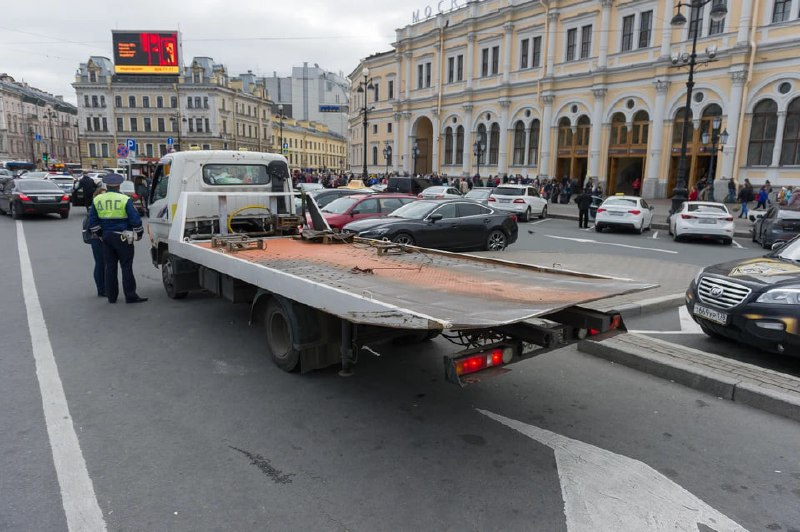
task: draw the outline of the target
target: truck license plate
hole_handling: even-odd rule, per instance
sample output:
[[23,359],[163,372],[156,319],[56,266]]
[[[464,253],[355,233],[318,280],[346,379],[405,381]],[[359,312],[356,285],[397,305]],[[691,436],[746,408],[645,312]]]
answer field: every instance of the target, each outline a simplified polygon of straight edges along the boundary
[[694,315],[722,325],[727,325],[728,314],[722,312],[714,310],[695,303],[693,311]]

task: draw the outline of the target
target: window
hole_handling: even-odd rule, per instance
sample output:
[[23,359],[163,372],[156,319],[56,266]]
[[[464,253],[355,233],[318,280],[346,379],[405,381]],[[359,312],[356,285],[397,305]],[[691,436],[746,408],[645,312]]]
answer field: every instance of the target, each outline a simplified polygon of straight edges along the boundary
[[632,50],[633,46],[633,36],[635,19],[635,15],[630,15],[623,18],[622,33],[621,51],[624,52]]
[[138,131],[138,119],[135,117],[131,117],[130,120],[130,132],[134,132]]
[[529,68],[529,47],[530,39],[526,38],[521,40],[520,51],[520,69],[525,69]]
[[203,108],[207,109],[209,108],[208,97],[203,97]]
[[372,149],[372,165],[377,165],[378,163],[378,150],[377,146],[373,146]]
[[463,74],[464,58],[463,54],[459,54],[456,59],[457,59],[457,63],[456,76],[457,81],[463,81]]
[[792,1],[790,0],[775,0],[772,21],[773,23],[777,23],[784,22],[789,20]]
[[117,117],[116,120],[116,128],[118,132],[120,132],[124,131],[124,119],[121,117]]
[[107,143],[103,143],[99,146],[101,146],[101,155],[104,159],[109,157],[109,146]]
[[96,71],[91,71],[90,74],[90,82],[97,82],[97,76]]
[[575,60],[576,45],[577,35],[577,29],[572,28],[567,31],[567,38],[566,55],[565,59],[567,62]]
[[513,156],[512,160],[512,164],[516,166],[520,166],[524,165],[525,145],[525,129],[523,121],[517,121],[514,130]]
[[393,129],[392,123],[390,122],[391,123],[387,123],[387,133],[392,133]]
[[584,115],[579,117],[577,123],[577,129],[575,146],[582,147],[588,147],[589,141],[591,124],[588,116]]
[[377,134],[378,132],[378,126],[377,124],[373,124],[373,134]]
[[101,130],[100,123],[100,118],[98,117],[94,117],[93,120],[93,130],[95,131],[99,131]]
[[631,140],[631,145],[640,145],[646,147],[648,142],[649,128],[649,114],[643,110],[636,113],[633,118],[633,126]]
[[194,73],[193,71],[193,83],[200,83],[201,81],[201,75],[199,71],[195,71]]
[[447,61],[448,65],[447,82],[449,83],[453,83],[455,78],[455,57],[449,57]]
[[417,86],[418,90],[423,88],[424,77],[423,79],[424,71],[424,65],[420,64],[418,66],[417,78],[418,84],[417,82]]
[[102,130],[104,131],[108,131],[108,122],[107,117],[103,117],[101,120],[102,120]]
[[129,96],[129,107],[134,108],[136,107],[136,97],[134,96]]
[[143,120],[143,125],[145,133],[146,132],[150,132],[152,129],[151,118],[147,117],[146,116]]
[[492,46],[492,74],[497,74],[499,71],[499,54],[500,46]]
[[582,27],[581,45],[581,49],[580,58],[583,59],[590,57],[591,53],[592,29],[592,25],[587,25]]
[[89,156],[92,157],[97,157],[97,151],[96,144],[94,143],[90,143],[88,144],[89,152]]
[[163,108],[164,101],[163,96],[157,96],[156,100],[156,104],[157,108]]
[[533,52],[531,64],[532,68],[537,68],[541,66],[541,51],[542,37],[538,36],[533,38]]
[[800,165],[800,98],[796,98],[788,106],[781,153],[780,166],[793,166]]
[[498,164],[499,145],[500,133],[500,128],[497,123],[493,123],[490,130],[489,147],[489,157],[488,162],[490,165],[494,165]]
[[530,166],[536,166],[538,162],[538,154],[540,123],[538,119],[532,121],[529,132],[528,162],[526,163]]
[[[194,132],[194,121],[190,119],[189,119],[187,123],[188,124],[189,132],[192,133]],[[237,125],[237,135],[238,133],[238,123]]]
[[222,132],[226,134],[227,134],[227,122],[228,121],[224,120],[222,122]]
[[118,96],[115,96],[115,107],[120,108],[122,107],[122,98],[120,95],[116,95]]
[[772,100],[767,99],[759,102],[755,107],[752,115],[751,126],[748,148],[747,166],[767,166],[771,165],[777,127],[777,104]]
[[151,107],[150,106],[150,100],[149,96],[143,96],[142,99],[142,107],[147,108]]
[[159,153],[159,157],[162,157],[166,155],[167,151],[167,146],[164,144],[159,144],[158,147]]
[[210,144],[203,144],[202,147],[203,150],[210,150]]
[[379,97],[380,93],[379,88],[379,83],[373,83],[374,99],[374,101],[379,101],[380,98]]
[[157,127],[159,132],[165,132],[165,120],[163,117],[159,117],[158,119],[157,117]]
[[699,32],[697,36],[700,37],[702,36],[703,21],[703,17],[704,13],[703,7],[692,7],[690,13],[690,21],[688,37],[689,41],[693,39],[696,32]]
[[[203,180],[205,184],[218,186],[229,185],[254,184],[255,185],[266,185],[270,183],[270,178],[267,170],[267,166],[252,164],[208,164],[202,166]],[[278,162],[275,160],[270,166]]]
[[[724,32],[725,19],[724,18],[720,21],[711,20],[709,28],[709,35],[713,35],[720,34]],[[725,0],[713,0],[711,7],[723,4]]]
[[571,148],[573,145],[573,136],[572,129],[570,121],[567,117],[563,117],[559,120],[558,127],[558,148]]
[[646,48],[650,46],[652,30],[653,10],[641,13],[640,18],[639,40],[638,47],[641,48]]
[[489,72],[489,48],[484,48],[481,52],[481,76],[484,77],[488,76]]
[[200,97],[196,97],[194,98],[194,102],[195,108],[201,109],[201,99]]
[[622,113],[615,113],[612,117],[610,135],[610,144],[613,146],[626,146],[628,143],[628,131],[626,123],[626,116]]
[[389,79],[388,84],[388,99],[394,99],[394,81]]
[[456,151],[455,164],[463,164],[464,144],[464,130],[463,126],[458,126],[456,130]]
[[431,74],[432,66],[431,62],[429,62],[425,64],[425,87],[430,87],[431,85]]
[[170,104],[172,108],[177,108],[177,105],[178,101],[177,96],[171,96],[170,99]]
[[444,164],[447,165],[452,164],[453,160],[453,132],[451,127],[447,127],[445,131],[445,143]]
[[193,109],[193,101],[191,97],[187,97],[187,108],[191,109],[192,107]]
[[[91,98],[91,106],[94,107],[98,107],[98,97],[95,95],[94,94]],[[86,102],[87,104],[87,108],[88,106],[88,102]]]
[[204,118],[204,125],[206,132],[210,132],[209,121],[209,119],[208,118]]

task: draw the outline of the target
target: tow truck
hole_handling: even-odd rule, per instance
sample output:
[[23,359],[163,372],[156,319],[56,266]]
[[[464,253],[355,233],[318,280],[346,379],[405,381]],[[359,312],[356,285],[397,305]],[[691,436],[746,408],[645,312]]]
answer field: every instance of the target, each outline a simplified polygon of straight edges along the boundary
[[[298,212],[285,158],[277,155],[248,152],[181,152],[167,155],[157,167],[151,195],[151,219],[148,224],[153,264],[161,269],[164,287],[169,298],[182,299],[195,290],[206,290],[233,302],[249,304],[251,323],[264,327],[266,351],[282,370],[306,372],[340,363],[342,376],[352,374],[360,352],[386,342],[415,343],[442,336],[458,347],[442,360],[446,380],[463,386],[504,371],[507,366],[567,345],[591,335],[611,334],[625,329],[619,312],[589,310],[580,304],[653,287],[636,281],[542,266],[520,264],[498,258],[460,254],[360,238],[328,230],[316,231],[301,228],[306,212]],[[228,186],[217,186],[213,174],[224,167],[228,176],[238,165],[250,171],[263,166],[257,185],[223,180]],[[314,200],[303,196],[302,209],[307,209],[316,227],[325,227]]]

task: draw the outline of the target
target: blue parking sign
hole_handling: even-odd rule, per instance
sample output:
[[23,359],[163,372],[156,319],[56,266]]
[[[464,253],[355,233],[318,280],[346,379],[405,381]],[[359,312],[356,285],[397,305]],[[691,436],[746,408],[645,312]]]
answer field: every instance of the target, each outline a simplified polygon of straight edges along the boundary
[[173,146],[174,144],[174,138],[172,137],[168,137],[166,141],[168,146]]
[[135,139],[126,139],[126,147],[127,147],[129,151],[136,152],[137,150],[137,143]]

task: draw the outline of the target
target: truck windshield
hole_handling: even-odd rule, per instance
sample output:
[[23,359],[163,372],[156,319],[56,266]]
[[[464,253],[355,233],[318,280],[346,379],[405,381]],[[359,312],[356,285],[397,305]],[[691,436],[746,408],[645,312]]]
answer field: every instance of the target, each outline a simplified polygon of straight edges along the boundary
[[208,164],[203,166],[203,180],[205,184],[214,186],[247,185],[268,185],[270,181],[267,171],[267,167],[263,165],[245,164]]

